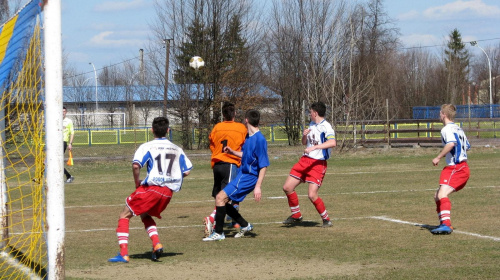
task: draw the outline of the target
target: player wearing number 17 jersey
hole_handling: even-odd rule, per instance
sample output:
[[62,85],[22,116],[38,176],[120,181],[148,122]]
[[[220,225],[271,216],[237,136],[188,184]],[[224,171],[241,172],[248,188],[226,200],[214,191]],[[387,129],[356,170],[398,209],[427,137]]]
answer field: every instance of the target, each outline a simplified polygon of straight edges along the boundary
[[440,114],[440,118],[444,125],[441,131],[442,142],[444,146],[440,153],[432,161],[433,165],[437,166],[441,158],[446,157],[446,165],[441,172],[440,178],[439,187],[435,194],[434,198],[436,203],[436,210],[441,224],[430,232],[434,234],[450,234],[453,230],[451,223],[451,203],[448,197],[451,193],[456,192],[465,187],[470,175],[470,171],[467,162],[467,151],[471,147],[464,132],[460,127],[453,122],[456,114],[456,109],[454,105],[450,104],[445,104],[441,106]]
[[[192,164],[181,148],[170,142],[166,137],[169,130],[169,122],[167,118],[162,117],[158,117],[153,120],[152,129],[155,139],[140,146],[135,153],[132,165],[133,175],[136,189],[126,200],[126,205],[120,214],[118,225],[116,230],[120,251],[117,256],[109,259],[110,262],[129,262],[128,249],[129,225],[130,219],[134,216],[140,216],[147,232],[152,242],[153,250],[152,259],[157,260],[161,255],[163,251],[163,247],[159,239],[157,228],[152,216],[162,219],[160,215],[170,202],[174,192],[178,192],[181,189],[183,178],[187,176],[192,168]],[[147,174],[145,180],[140,180],[140,170],[143,166],[147,168]]]

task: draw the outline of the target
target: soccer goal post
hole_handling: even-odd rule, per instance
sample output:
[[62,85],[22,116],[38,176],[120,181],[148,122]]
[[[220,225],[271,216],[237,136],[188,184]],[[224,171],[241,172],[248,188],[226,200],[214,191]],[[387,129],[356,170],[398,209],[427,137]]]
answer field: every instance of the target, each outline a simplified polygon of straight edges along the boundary
[[[45,143],[44,117],[43,76],[41,32],[41,0],[31,0],[0,27],[0,192],[0,279],[43,279],[47,277],[47,248],[46,233],[47,225],[44,168],[45,170]],[[62,162],[62,143],[60,143],[61,157]]]
[[49,187],[46,194],[47,206],[47,235],[48,279],[65,279],[64,267],[65,263],[64,255],[65,247],[64,243],[65,237],[64,181],[63,172],[64,167],[63,154],[62,107],[63,107],[62,58],[61,17],[61,0],[50,0],[45,2],[44,11],[44,21],[45,87],[45,115],[46,123],[45,127],[46,135],[46,183]]

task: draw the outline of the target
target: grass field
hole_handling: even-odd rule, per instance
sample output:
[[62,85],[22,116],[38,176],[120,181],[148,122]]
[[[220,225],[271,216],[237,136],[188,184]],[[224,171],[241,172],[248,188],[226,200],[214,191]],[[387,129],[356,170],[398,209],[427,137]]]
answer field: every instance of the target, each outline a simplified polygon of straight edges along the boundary
[[468,153],[472,177],[464,190],[451,195],[454,234],[443,236],[434,236],[421,225],[438,225],[433,198],[443,161],[439,167],[432,166],[431,160],[439,152],[437,148],[360,149],[336,155],[329,161],[329,169],[320,192],[334,225],[330,228],[322,228],[320,217],[308,199],[306,185],[300,185],[297,189],[305,222],[294,227],[282,226],[281,221],[291,214],[281,187],[292,165],[297,161],[301,148],[270,147],[271,164],[263,184],[263,200],[257,204],[251,195],[242,203],[240,211],[246,219],[254,225],[254,231],[247,237],[239,239],[232,238],[235,232],[227,227],[226,240],[219,242],[202,242],[203,232],[202,219],[212,211],[214,203],[210,196],[212,181],[208,150],[187,152],[194,165],[191,175],[187,177],[181,191],[175,194],[162,219],[157,221],[160,237],[166,252],[159,262],[150,261],[151,243],[138,217],[132,218],[129,245],[131,260],[128,264],[107,263],[107,259],[119,252],[115,232],[119,213],[123,207],[125,198],[133,191],[131,161],[135,146],[74,147],[75,165],[69,168],[75,178],[74,183],[65,185],[66,225],[66,279],[432,279],[500,279],[500,184],[498,175],[500,159],[500,148],[475,147]]

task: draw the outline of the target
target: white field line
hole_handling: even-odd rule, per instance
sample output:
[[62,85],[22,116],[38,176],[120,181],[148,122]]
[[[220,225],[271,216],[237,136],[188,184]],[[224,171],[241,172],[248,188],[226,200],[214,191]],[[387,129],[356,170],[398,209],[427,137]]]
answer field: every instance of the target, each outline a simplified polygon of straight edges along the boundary
[[[97,229],[75,230],[67,230],[64,232],[69,233],[94,232],[103,231],[116,231],[116,228],[99,228],[101,229]],[[205,226],[201,224],[196,225],[174,226],[157,226],[158,229],[164,229],[185,228],[200,228]],[[365,219],[369,219],[372,217],[353,217],[351,218],[334,218],[331,220],[352,220]],[[278,224],[282,224],[282,221],[278,221],[276,222],[254,223],[251,224],[253,225],[265,225]],[[144,227],[132,227],[128,230],[137,230],[144,231]],[[313,221],[303,220],[303,222],[315,222]]]
[[[333,218],[333,220],[351,220],[368,219],[372,219],[390,222],[409,225],[416,226],[423,226],[425,225],[413,222],[390,218],[385,216],[370,216],[366,217],[362,217],[340,218]],[[453,233],[462,234],[484,239],[488,239],[499,242],[500,241],[500,237],[489,236],[480,234],[462,231],[454,230]],[[101,228],[99,229],[73,230],[66,230],[66,233],[77,233],[88,232],[111,231],[115,231],[117,228]],[[157,227],[159,229],[164,229],[187,228],[200,228],[205,226],[201,225],[172,226]],[[253,223],[255,225],[262,225],[283,224],[280,220],[279,222]],[[133,227],[128,230],[138,230],[143,231],[145,227]]]
[[[405,221],[397,219],[393,219],[385,216],[373,216],[369,217],[366,218],[368,218],[386,221],[391,222],[416,226],[423,226],[425,225],[413,222]],[[500,237],[498,237],[483,235],[475,233],[468,232],[456,230],[453,230],[453,233],[455,233],[467,235],[485,239],[489,239],[495,241],[500,241]]]
[[[350,195],[365,194],[393,193],[414,192],[426,192],[430,191],[435,192],[438,187],[430,189],[414,190],[395,190],[383,191],[351,192],[335,193],[323,194],[320,196]],[[66,206],[65,209],[84,208],[110,207],[124,206],[123,203],[118,205],[88,205],[70,206]],[[214,203],[214,199],[209,199],[205,200],[183,201],[173,201],[169,204],[180,204],[203,203]],[[468,186],[465,188],[470,189],[497,188],[500,188],[500,186],[493,186],[471,187]],[[272,199],[270,200],[279,199],[286,199],[286,196],[273,196],[267,197],[262,199]],[[250,194],[245,200],[253,200],[253,198]],[[300,197],[307,197],[307,195],[297,195]]]

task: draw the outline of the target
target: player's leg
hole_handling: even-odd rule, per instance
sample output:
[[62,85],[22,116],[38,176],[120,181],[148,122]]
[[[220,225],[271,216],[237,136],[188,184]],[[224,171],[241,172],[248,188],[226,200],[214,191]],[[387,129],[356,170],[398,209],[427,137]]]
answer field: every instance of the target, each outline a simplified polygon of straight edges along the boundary
[[216,197],[216,210],[215,223],[215,227],[211,234],[207,237],[202,240],[205,241],[217,241],[225,239],[224,233],[223,230],[224,219],[226,214],[226,206],[225,206],[229,201],[229,199],[227,195],[223,189]]
[[130,218],[134,215],[127,205],[126,205],[120,214],[120,215],[116,232],[120,249],[118,255],[112,258],[108,259],[108,261],[113,262],[129,262],[128,249],[129,227]]
[[[66,177],[66,181],[67,183],[71,183],[74,179],[69,172],[68,172],[66,168],[62,168],[64,169],[64,173]],[[62,142],[64,143],[63,146],[64,150],[63,152],[64,154],[67,148],[67,142]]]
[[301,180],[297,178],[292,176],[288,176],[283,186],[283,190],[286,194],[288,203],[291,211],[291,215],[282,223],[285,224],[292,224],[301,222],[302,216],[300,210],[299,201],[297,193],[296,194],[295,189],[301,182]]
[[[219,162],[214,165],[213,170],[213,176],[214,180],[212,194],[214,201],[217,195],[222,189],[223,182],[227,172],[224,162]],[[216,207],[214,207],[212,212],[209,216],[205,217],[203,221],[204,227],[204,237],[210,236],[213,230],[215,223]]]
[[320,186],[314,183],[309,182],[308,197],[315,207],[318,213],[321,217],[323,222],[323,227],[328,227],[332,226],[329,216],[323,201],[319,195],[318,193],[319,191]]
[[[238,171],[238,167],[234,164],[230,164],[229,171],[229,175],[228,173],[227,180],[222,181],[222,189],[230,182],[235,179]],[[232,221],[231,216],[227,215],[226,217],[226,221],[230,222],[232,227],[235,228],[240,228],[240,224],[234,221]],[[231,201],[230,204],[237,210],[235,211],[239,211],[239,206],[240,208],[239,202]]]
[[439,183],[440,185],[434,196],[437,208],[438,216],[440,221],[440,225],[438,228],[431,230],[431,233],[436,234],[448,234],[452,232],[453,228],[451,225],[451,202],[448,197],[452,193],[460,190],[464,188],[470,176],[470,171],[467,162],[462,162],[453,166],[447,166],[442,170]]
[[447,185],[440,185],[434,196],[436,204],[436,209],[440,223],[440,225],[435,229],[431,230],[431,233],[436,234],[447,234],[451,233],[453,229],[451,225],[451,202],[448,197],[448,196],[455,191],[453,188]]
[[163,253],[163,245],[160,243],[159,236],[156,224],[153,218],[149,215],[145,213],[140,215],[142,221],[144,225],[145,229],[149,236],[152,242],[152,252],[153,250],[152,256],[152,260],[156,260],[160,258],[162,253]]

